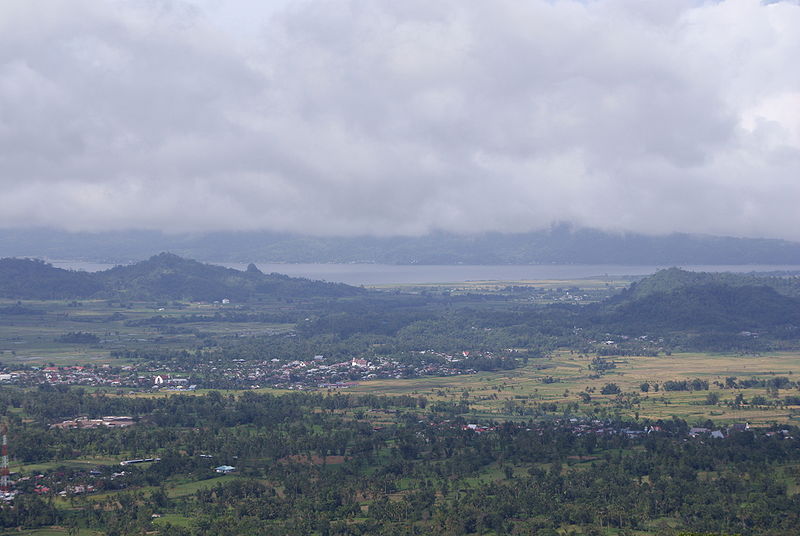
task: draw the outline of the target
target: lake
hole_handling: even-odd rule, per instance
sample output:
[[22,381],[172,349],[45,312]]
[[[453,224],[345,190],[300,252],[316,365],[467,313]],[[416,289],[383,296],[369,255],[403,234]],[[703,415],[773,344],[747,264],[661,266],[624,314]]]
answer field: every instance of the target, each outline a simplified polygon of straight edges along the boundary
[[[512,281],[553,279],[558,280],[582,279],[597,276],[641,276],[648,275],[668,266],[609,265],[406,265],[360,264],[292,264],[255,262],[259,269],[266,273],[276,272],[292,276],[358,285],[445,283],[488,280]],[[693,271],[722,272],[738,272],[800,271],[800,266],[792,265],[687,265],[680,268]],[[49,262],[58,267],[75,270],[94,271],[109,269],[114,265],[79,261],[55,260]],[[220,262],[214,264],[244,270],[248,264]]]

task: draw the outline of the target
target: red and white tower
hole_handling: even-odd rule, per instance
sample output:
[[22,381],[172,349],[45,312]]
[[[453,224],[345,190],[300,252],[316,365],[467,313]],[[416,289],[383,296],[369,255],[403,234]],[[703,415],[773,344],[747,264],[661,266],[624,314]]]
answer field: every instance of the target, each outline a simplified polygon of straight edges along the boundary
[[11,492],[10,485],[9,472],[8,455],[7,424],[2,424],[2,460],[0,463],[0,493],[7,494]]

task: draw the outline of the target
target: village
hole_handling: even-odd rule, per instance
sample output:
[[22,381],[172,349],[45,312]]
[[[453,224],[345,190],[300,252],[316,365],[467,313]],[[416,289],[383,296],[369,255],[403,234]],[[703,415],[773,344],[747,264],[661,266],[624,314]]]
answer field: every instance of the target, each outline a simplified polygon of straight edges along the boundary
[[300,390],[343,388],[354,386],[356,382],[377,379],[395,379],[428,376],[451,376],[476,373],[476,370],[457,365],[470,353],[464,351],[461,357],[430,351],[427,358],[413,365],[386,358],[370,360],[355,357],[348,361],[331,363],[321,354],[306,360],[286,360],[272,359],[267,361],[225,360],[210,360],[204,363],[181,364],[175,363],[169,365],[145,363],[115,366],[110,364],[75,366],[20,366],[13,368],[6,366],[0,369],[0,384],[11,384],[23,386],[55,385],[94,386],[101,387],[174,391],[193,390],[200,388],[252,389],[265,388]]

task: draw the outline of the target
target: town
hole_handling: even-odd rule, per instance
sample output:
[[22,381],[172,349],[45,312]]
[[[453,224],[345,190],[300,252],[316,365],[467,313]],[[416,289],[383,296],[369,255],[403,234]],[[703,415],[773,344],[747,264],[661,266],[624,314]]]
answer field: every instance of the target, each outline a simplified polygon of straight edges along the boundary
[[142,363],[117,366],[109,364],[78,366],[1,366],[0,371],[0,383],[27,386],[50,385],[98,386],[114,388],[145,389],[176,391],[213,388],[254,389],[265,387],[295,390],[342,388],[353,386],[355,382],[377,379],[396,379],[429,376],[453,376],[476,373],[475,369],[456,366],[471,353],[464,351],[461,357],[433,351],[420,353],[423,358],[413,365],[386,358],[373,359],[353,358],[349,361],[329,363],[323,355],[316,355],[307,360],[281,360],[274,358],[268,361],[251,362],[242,359],[209,361],[192,365]]

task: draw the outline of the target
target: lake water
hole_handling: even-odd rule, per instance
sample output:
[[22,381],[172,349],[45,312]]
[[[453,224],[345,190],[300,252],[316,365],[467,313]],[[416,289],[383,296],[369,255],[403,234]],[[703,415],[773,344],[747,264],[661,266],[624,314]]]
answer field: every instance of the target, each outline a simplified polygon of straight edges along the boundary
[[[276,272],[292,276],[358,285],[445,283],[490,280],[512,281],[549,279],[562,280],[589,278],[596,276],[618,276],[622,275],[639,276],[648,275],[668,266],[607,265],[393,265],[371,264],[301,264],[257,263],[258,268],[266,273]],[[693,271],[722,272],[738,272],[800,271],[800,266],[790,265],[687,265],[680,268]],[[108,269],[114,265],[87,262],[58,260],[50,262],[55,266],[73,270],[96,271]],[[244,270],[248,264],[236,263],[213,263],[224,266]]]

